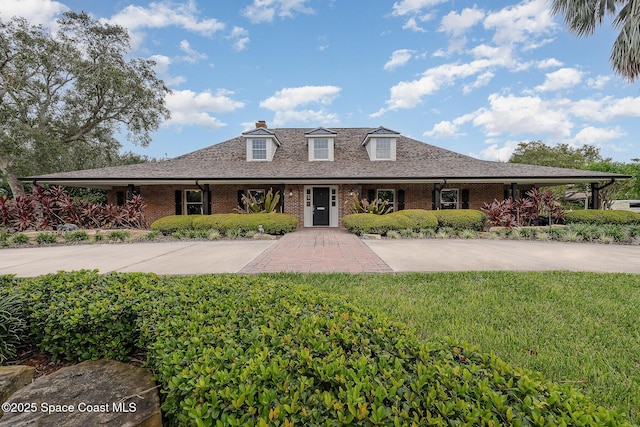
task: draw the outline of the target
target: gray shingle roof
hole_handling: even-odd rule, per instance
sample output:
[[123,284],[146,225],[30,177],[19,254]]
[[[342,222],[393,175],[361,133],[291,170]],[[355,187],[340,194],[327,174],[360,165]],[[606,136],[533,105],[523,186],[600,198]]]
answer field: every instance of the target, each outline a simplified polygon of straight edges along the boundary
[[[245,133],[241,136],[168,160],[159,162],[52,174],[27,178],[44,182],[79,182],[128,180],[132,181],[153,180],[196,180],[205,181],[278,180],[290,182],[316,180],[358,180],[364,182],[368,180],[412,181],[421,182],[444,180],[453,181],[498,182],[576,182],[599,181],[626,177],[622,175],[579,170],[487,161],[480,160],[397,134],[397,161],[370,161],[366,149],[360,143],[371,133],[397,133],[384,128],[333,128],[335,142],[334,161],[308,161],[307,135],[324,128],[282,128],[277,129],[258,129]],[[245,137],[258,135],[275,136],[282,146],[278,147],[272,162],[247,162]]]

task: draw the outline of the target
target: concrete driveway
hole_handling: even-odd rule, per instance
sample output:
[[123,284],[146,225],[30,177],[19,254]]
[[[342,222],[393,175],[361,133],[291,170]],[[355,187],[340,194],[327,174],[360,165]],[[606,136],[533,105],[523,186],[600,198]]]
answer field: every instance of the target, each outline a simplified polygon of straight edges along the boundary
[[452,271],[487,270],[531,271],[563,270],[570,271],[640,273],[640,246],[633,246],[604,244],[527,241],[494,240],[484,239],[441,239],[401,240],[365,240],[366,244],[392,268],[394,272],[429,272]]
[[31,277],[63,270],[67,271],[83,269],[98,269],[101,273],[114,272],[152,272],[160,274],[186,274],[231,273],[237,272],[276,241],[222,240],[224,241],[193,241],[153,242],[122,244],[87,244],[62,246],[4,249],[0,249],[0,274],[15,274],[20,277]]
[[607,245],[601,244],[497,240],[480,239],[362,240],[341,229],[315,229],[296,231],[275,241],[259,240],[184,241],[119,244],[96,244],[8,249],[0,249],[0,274],[13,274],[23,277],[30,277],[64,270],[97,269],[101,272],[153,272],[161,274],[250,273],[287,271],[308,272],[415,272],[491,270],[533,271],[552,270],[640,273],[640,246]]

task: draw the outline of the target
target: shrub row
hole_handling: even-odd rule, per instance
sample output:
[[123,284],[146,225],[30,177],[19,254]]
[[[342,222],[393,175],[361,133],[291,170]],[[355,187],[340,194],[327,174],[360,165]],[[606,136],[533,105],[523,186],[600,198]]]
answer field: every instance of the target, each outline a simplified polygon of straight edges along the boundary
[[151,224],[151,229],[159,231],[165,234],[171,234],[175,232],[181,232],[189,230],[199,230],[214,229],[225,234],[230,230],[245,232],[256,232],[261,224],[266,234],[283,234],[294,231],[297,227],[299,221],[293,216],[288,214],[274,213],[256,213],[254,214],[224,214],[202,215],[188,215],[190,216],[177,215],[164,217],[157,220]]
[[432,212],[438,220],[438,228],[451,228],[455,230],[468,230],[483,231],[484,229],[487,217],[482,211],[469,209],[462,210],[437,210]]
[[566,224],[581,223],[601,225],[608,224],[616,224],[627,225],[640,224],[640,214],[631,211],[615,210],[577,210],[566,212],[564,215]]
[[410,230],[416,232],[423,230],[439,228],[449,228],[457,230],[467,229],[480,231],[484,229],[486,218],[485,214],[476,210],[441,210],[435,211],[415,209],[413,210],[403,210],[384,215],[369,214],[365,213],[348,215],[343,218],[343,226],[353,233],[360,235],[368,233],[375,233],[384,235],[389,231],[399,231]]
[[148,365],[156,374],[164,396],[162,408],[171,425],[470,425],[625,425],[625,418],[615,411],[596,406],[570,386],[547,382],[537,373],[515,369],[492,355],[482,354],[451,343],[419,341],[414,333],[401,324],[353,306],[345,300],[282,282],[277,283],[267,276],[213,276],[163,277],[141,273],[104,275],[87,271],[52,275],[34,279],[0,278],[0,290],[22,298],[33,333],[42,349],[76,359],[107,357],[122,359],[137,345],[148,351]]
[[398,211],[383,215],[379,215],[367,213],[360,213],[347,215],[343,217],[342,222],[343,226],[352,233],[359,235],[374,233],[383,235],[392,230],[401,230],[408,229],[417,231],[421,229],[434,229],[437,225],[437,218],[428,210],[406,210]]

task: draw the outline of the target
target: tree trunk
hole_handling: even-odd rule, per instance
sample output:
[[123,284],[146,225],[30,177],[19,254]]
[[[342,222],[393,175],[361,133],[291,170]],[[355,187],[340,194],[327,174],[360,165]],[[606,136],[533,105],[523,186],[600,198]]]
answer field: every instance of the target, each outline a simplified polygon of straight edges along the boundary
[[0,155],[0,172],[5,175],[5,177],[10,187],[13,197],[19,195],[24,196],[25,194],[24,187],[22,183],[18,178],[15,171],[11,167],[11,161],[1,154]]
[[24,186],[13,171],[9,171],[6,175],[6,178],[11,190],[13,197],[20,195],[20,196],[24,196],[25,194]]

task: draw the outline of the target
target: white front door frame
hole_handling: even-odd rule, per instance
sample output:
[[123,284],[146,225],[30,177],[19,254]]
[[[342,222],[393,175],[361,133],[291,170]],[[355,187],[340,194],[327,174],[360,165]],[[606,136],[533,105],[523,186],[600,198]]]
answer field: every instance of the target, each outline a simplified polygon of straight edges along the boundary
[[313,198],[313,188],[320,187],[329,188],[329,227],[338,227],[339,221],[338,185],[306,185],[303,190],[304,210],[304,227],[313,227],[313,213],[315,208]]

